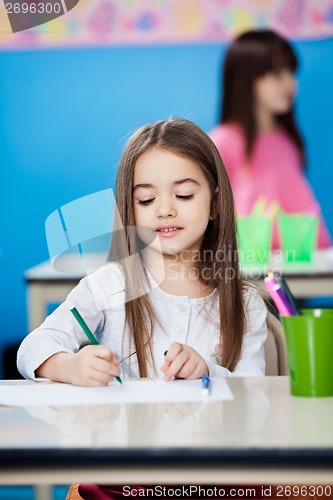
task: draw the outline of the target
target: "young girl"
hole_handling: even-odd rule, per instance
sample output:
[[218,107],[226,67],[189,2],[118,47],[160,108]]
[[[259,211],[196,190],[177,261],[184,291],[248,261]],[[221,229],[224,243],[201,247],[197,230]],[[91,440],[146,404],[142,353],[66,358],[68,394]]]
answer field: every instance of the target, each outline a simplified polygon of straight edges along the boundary
[[[116,185],[116,204],[125,230],[114,232],[120,237],[112,239],[109,263],[82,280],[62,305],[22,342],[18,354],[18,368],[25,378],[45,377],[56,381],[85,386],[107,385],[114,377],[163,377],[167,381],[173,378],[196,379],[207,373],[213,376],[255,376],[265,374],[264,345],[267,334],[265,305],[256,289],[243,283],[238,266],[233,198],[229,180],[219,154],[211,139],[196,125],[184,119],[171,119],[150,124],[138,130],[130,140],[121,158]],[[77,308],[101,345],[88,345],[87,338],[71,312],[72,307]]]
[[[216,147],[208,136],[196,125],[184,119],[171,119],[150,124],[138,130],[129,141],[120,161],[116,186],[116,203],[124,229],[113,233],[109,258],[110,262],[81,281],[60,307],[23,341],[18,353],[18,368],[26,378],[45,377],[57,381],[86,386],[100,386],[108,384],[115,377],[163,377],[167,381],[173,378],[196,379],[207,373],[213,376],[263,376],[265,372],[264,345],[267,336],[265,304],[255,287],[243,284],[238,265],[233,197],[228,177]],[[123,486],[84,485],[70,489],[68,498],[101,499],[123,498]],[[71,313],[72,306],[77,308],[101,345],[88,345],[85,335]]]
[[[276,33],[268,30],[250,31],[238,37],[230,46],[227,52],[223,72],[223,97],[220,124],[209,133],[216,145],[227,169],[234,194],[237,211],[241,215],[249,215],[258,197],[265,197],[269,202],[277,201],[284,212],[291,213],[318,210],[318,205],[303,172],[305,164],[304,145],[294,119],[293,105],[296,88],[295,72],[297,68],[297,58],[290,44]],[[330,245],[330,237],[322,221],[319,231],[318,247],[326,247]],[[273,247],[278,248],[278,237],[275,229],[273,240]]]

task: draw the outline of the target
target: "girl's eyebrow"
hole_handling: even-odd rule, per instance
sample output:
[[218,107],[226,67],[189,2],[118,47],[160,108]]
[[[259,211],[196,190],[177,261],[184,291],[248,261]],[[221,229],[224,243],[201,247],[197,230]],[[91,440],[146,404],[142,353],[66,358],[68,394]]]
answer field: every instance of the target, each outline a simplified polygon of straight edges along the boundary
[[[190,178],[185,178],[176,181],[172,184],[176,185],[180,185],[186,183],[192,183],[198,186],[200,186],[200,184],[197,180]],[[136,184],[133,189],[133,193],[136,189],[143,188],[154,188],[155,186],[151,184],[147,183],[143,183],[139,184]]]

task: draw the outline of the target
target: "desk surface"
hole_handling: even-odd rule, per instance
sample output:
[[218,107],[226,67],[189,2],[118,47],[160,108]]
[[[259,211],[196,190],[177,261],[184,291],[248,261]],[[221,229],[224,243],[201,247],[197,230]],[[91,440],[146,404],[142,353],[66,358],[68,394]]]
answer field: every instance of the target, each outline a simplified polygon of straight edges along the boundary
[[[55,484],[68,481],[115,482],[124,481],[126,485],[139,480],[158,484],[162,481],[184,483],[231,482],[266,481],[313,483],[333,483],[333,398],[299,398],[290,396],[288,377],[228,378],[228,382],[235,400],[222,402],[118,405],[13,408],[0,406],[0,484],[11,483],[11,477],[16,484],[39,482],[48,482]],[[1,381],[0,386],[4,384],[33,383],[25,381]],[[168,474],[172,470],[172,479]]]

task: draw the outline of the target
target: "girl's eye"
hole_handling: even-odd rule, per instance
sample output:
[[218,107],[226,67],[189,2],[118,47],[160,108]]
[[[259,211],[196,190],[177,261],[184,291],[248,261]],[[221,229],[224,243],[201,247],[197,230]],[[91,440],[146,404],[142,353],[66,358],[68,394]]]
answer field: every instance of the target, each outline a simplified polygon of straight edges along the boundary
[[183,200],[188,200],[192,199],[194,195],[192,194],[190,195],[176,195],[176,198]]
[[[155,199],[156,198],[151,198],[153,199],[142,200],[138,200],[138,204],[142,206],[146,206],[151,204]],[[176,198],[182,200],[188,200],[192,199],[194,195],[192,194],[190,195],[176,195]]]
[[154,197],[153,199],[143,200],[138,200],[138,204],[141,205],[145,206],[150,204],[154,201]]

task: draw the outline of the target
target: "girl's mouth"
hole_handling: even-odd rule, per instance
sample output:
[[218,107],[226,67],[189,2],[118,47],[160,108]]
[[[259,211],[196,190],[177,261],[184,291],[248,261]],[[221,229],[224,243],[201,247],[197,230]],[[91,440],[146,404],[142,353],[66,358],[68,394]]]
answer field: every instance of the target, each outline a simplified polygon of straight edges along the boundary
[[171,227],[171,226],[169,227],[160,227],[156,229],[156,231],[160,236],[167,237],[171,237],[179,233],[183,228],[177,226]]

